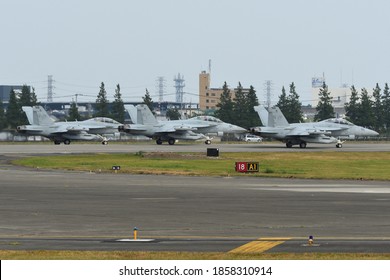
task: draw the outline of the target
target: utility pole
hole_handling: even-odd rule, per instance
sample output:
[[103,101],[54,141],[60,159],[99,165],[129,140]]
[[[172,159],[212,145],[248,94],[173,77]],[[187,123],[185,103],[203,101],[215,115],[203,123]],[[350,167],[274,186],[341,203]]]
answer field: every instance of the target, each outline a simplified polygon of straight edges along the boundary
[[53,87],[54,89],[53,82],[54,82],[53,77],[52,75],[48,75],[48,86],[47,101],[48,103],[53,102]]
[[264,89],[266,94],[267,100],[266,99],[267,108],[270,108],[271,104],[272,87],[272,85],[273,85],[271,80],[266,80],[264,84]]
[[184,90],[183,90],[185,86],[184,81],[184,76],[180,75],[180,73],[178,73],[178,75],[174,77],[175,86],[174,86],[176,89],[176,102],[182,104],[183,102],[183,98]]
[[157,77],[156,83],[156,87],[158,94],[159,98],[159,102],[163,102],[164,98],[164,94],[166,91],[166,81],[164,77],[160,76],[161,77]]

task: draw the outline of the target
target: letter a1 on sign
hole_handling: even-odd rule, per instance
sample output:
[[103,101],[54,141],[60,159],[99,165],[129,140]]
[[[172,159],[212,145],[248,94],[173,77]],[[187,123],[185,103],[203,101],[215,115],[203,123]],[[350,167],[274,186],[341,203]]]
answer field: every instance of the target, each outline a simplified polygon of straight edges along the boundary
[[235,170],[238,172],[244,173],[251,172],[259,172],[259,163],[257,162],[236,162]]

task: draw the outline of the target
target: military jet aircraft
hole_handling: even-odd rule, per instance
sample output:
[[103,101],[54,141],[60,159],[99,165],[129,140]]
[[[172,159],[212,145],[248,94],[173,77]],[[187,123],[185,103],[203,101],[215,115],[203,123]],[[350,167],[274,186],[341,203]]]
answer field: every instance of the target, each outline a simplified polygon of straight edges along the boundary
[[237,134],[246,132],[246,129],[227,123],[225,123],[216,118],[208,116],[200,116],[185,120],[158,121],[148,107],[144,103],[136,106],[130,105],[125,105],[125,108],[128,112],[134,124],[127,124],[119,127],[119,131],[137,135],[143,135],[154,139],[158,145],[162,145],[163,141],[167,141],[169,145],[174,145],[177,140],[196,140],[205,139],[205,144],[211,144],[211,139],[207,135],[216,135],[221,136],[225,133],[237,133]]
[[294,145],[299,145],[301,149],[306,147],[307,143],[324,143],[328,144],[335,143],[337,148],[341,148],[344,142],[340,139],[353,139],[357,136],[375,136],[379,135],[377,132],[360,126],[355,125],[345,119],[335,118],[327,119],[319,122],[301,123],[295,123],[289,124],[281,111],[278,107],[271,107],[267,109],[262,106],[255,106],[254,109],[258,114],[264,126],[251,128],[251,132],[256,135],[273,138],[286,143],[286,147],[290,148]]
[[42,106],[23,106],[22,109],[25,112],[30,124],[28,125],[22,125],[17,127],[17,131],[24,134],[29,135],[42,136],[48,138],[54,142],[54,144],[58,145],[63,142],[65,145],[69,145],[72,140],[100,141],[105,146],[108,142],[107,138],[102,136],[102,134],[113,134],[117,132],[118,128],[121,124],[113,119],[102,117],[94,118],[82,121],[56,122],[49,116]]

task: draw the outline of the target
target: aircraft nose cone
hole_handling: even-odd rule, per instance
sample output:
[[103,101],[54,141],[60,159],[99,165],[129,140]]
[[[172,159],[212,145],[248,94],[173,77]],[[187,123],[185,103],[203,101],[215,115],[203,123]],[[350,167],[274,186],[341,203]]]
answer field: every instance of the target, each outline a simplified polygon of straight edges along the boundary
[[364,136],[378,136],[379,134],[379,133],[373,130],[366,128],[364,128]]

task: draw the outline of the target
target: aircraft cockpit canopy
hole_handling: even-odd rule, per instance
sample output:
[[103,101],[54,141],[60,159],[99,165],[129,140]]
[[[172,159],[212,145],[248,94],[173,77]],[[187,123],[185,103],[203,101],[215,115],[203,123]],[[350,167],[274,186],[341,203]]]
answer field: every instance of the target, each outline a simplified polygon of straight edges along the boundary
[[340,118],[333,118],[331,119],[327,119],[326,121],[331,123],[340,124],[348,125],[352,126],[353,124],[350,122],[344,119]]
[[120,123],[110,118],[102,117],[96,117],[92,119],[95,120],[93,121],[105,123],[116,124],[120,124]]
[[206,121],[217,123],[221,123],[223,122],[219,119],[211,116],[198,116],[191,119],[197,120]]

